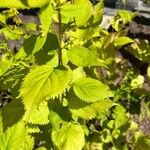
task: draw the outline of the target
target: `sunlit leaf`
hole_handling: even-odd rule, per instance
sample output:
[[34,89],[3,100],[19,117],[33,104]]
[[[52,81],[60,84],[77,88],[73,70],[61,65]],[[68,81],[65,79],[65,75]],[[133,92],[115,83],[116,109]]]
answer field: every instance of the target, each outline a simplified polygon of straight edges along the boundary
[[47,99],[47,100],[54,97],[58,96],[58,95],[63,93],[63,92],[66,88],[69,81],[70,71],[66,69],[62,68],[64,69],[53,68],[49,65],[44,65],[36,68],[36,69],[31,71],[25,78],[21,88],[21,96],[25,105],[25,108],[28,112],[27,117],[27,119],[29,114],[30,116],[30,112],[36,108],[37,108],[39,104],[43,101]]
[[131,38],[123,36],[124,37],[118,37],[118,38],[114,40],[114,44],[116,47],[119,46],[123,46],[127,44],[132,43],[135,41],[131,39]]
[[82,127],[80,125],[73,123],[71,123],[67,126],[63,127],[60,129],[55,131],[55,129],[52,133],[52,139],[54,143],[58,148],[58,149],[63,150],[81,150],[83,148],[85,140],[84,137],[84,133]]
[[29,8],[33,8],[40,7],[48,3],[50,1],[48,0],[37,0],[39,1],[35,0],[2,0],[4,1],[0,1],[0,8],[24,8],[22,9]]
[[82,79],[77,79],[73,84],[73,89],[76,95],[77,96],[82,100],[86,102],[94,102],[99,101],[106,98],[111,97],[113,97],[113,95],[109,88],[105,85],[99,81],[91,78],[80,78]]
[[9,149],[9,150],[13,149],[14,150],[18,150],[23,143],[25,138],[27,135],[27,130],[24,123],[22,122],[20,122],[11,127],[7,129],[7,131],[1,135],[0,136],[0,149],[3,150]]
[[40,11],[39,16],[42,27],[43,32],[43,36],[44,36],[48,33],[50,25],[52,21],[53,9],[50,3],[49,5],[45,6],[42,7]]
[[105,63],[102,60],[98,59],[98,58],[93,52],[88,49],[84,47],[73,47],[69,49],[68,52],[68,56],[70,61],[75,65],[83,67],[90,66],[104,66]]

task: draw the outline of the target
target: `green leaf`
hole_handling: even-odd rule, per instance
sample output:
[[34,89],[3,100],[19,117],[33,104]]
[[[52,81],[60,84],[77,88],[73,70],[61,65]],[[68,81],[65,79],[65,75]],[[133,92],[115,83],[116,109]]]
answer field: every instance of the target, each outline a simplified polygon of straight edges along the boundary
[[15,65],[8,69],[3,75],[2,77],[1,75],[0,81],[2,88],[2,89],[7,90],[8,88],[13,96],[18,96],[19,94],[19,90],[24,77],[28,72],[29,70],[30,69],[21,64],[17,65]]
[[73,123],[69,123],[69,125],[61,128],[62,129],[56,130],[55,129],[52,133],[52,139],[54,143],[58,148],[58,149],[63,150],[81,150],[83,147],[85,142],[83,129],[82,128],[80,125]]
[[0,31],[0,35],[1,33],[4,34],[7,39],[13,39],[11,40],[19,39],[21,35],[22,37],[23,35],[24,34],[22,29],[20,28],[12,28],[12,26],[8,26],[4,28],[3,27]]
[[82,100],[86,102],[94,102],[99,101],[106,98],[111,97],[113,97],[113,95],[109,88],[105,85],[99,81],[91,78],[83,78],[76,80],[73,84],[73,89],[76,95],[77,96]]
[[56,56],[57,54],[57,50],[59,46],[58,40],[56,35],[52,34],[53,33],[49,33],[48,32],[46,41],[41,50],[38,51],[35,55],[35,62],[40,65],[41,65],[45,64],[51,60],[52,60],[53,57],[57,57],[56,64],[57,65],[58,60],[58,56]]
[[38,107],[38,106],[42,101],[50,99],[50,98],[58,96],[58,95],[63,93],[66,88],[69,81],[70,75],[70,71],[66,69],[62,68],[64,69],[53,68],[49,65],[38,66],[35,70],[32,70],[25,78],[21,88],[21,96],[25,105],[25,108],[28,112],[27,116],[30,115],[30,111],[31,111]]
[[37,0],[39,1],[35,0],[2,0],[4,1],[0,1],[0,8],[19,8],[23,9],[28,8],[33,8],[40,7],[48,3],[50,1],[48,0]]
[[104,62],[103,61],[98,59],[96,55],[91,51],[88,49],[84,47],[72,47],[72,48],[68,50],[68,56],[70,61],[75,65],[83,67],[89,66],[93,66],[97,65],[100,66],[104,66]]
[[[28,120],[27,121],[32,124],[38,124],[43,125],[49,123],[49,119],[48,118],[49,114],[49,110],[47,104],[47,102],[43,101],[45,102],[40,103],[39,107],[35,109],[32,110],[32,114],[30,115],[30,119]],[[26,114],[24,117],[24,120],[26,120]]]
[[43,32],[43,36],[47,35],[47,34],[49,30],[50,25],[52,21],[53,9],[51,4],[50,4],[46,6],[43,6],[40,11],[39,16],[42,27]]
[[6,24],[6,18],[7,18],[5,14],[0,14],[0,22],[4,24]]
[[67,95],[68,106],[73,115],[84,119],[90,119],[94,118],[98,115],[107,111],[112,105],[112,104],[111,100],[107,99],[103,99],[97,102],[89,103],[87,103],[81,100],[76,96],[75,95],[72,91],[72,93],[69,92],[68,97]]
[[62,105],[63,104],[61,104],[59,99],[55,99],[54,101],[50,101],[49,104],[49,108],[50,112],[49,117],[50,122],[54,130],[55,128],[56,130],[60,128],[61,124],[69,121],[71,117],[71,114],[67,107]]
[[3,150],[7,150],[5,149],[12,150],[18,150],[23,143],[25,138],[27,135],[27,130],[23,122],[20,122],[16,124],[10,128],[6,129],[8,130],[0,136],[0,149]]
[[76,24],[80,26],[85,25],[85,24],[88,20],[90,18],[92,9],[91,4],[89,0],[77,0],[73,3],[75,4],[67,4],[63,5],[61,11],[62,19],[63,23],[68,23],[69,20],[75,18],[76,22]]
[[23,116],[25,111],[24,112],[24,108],[23,104],[22,104],[20,99],[16,99],[18,100],[14,100],[10,103],[1,109],[1,113],[2,119],[3,128],[4,132],[8,127],[10,127],[15,124],[22,119]]
[[132,80],[130,86],[131,84],[132,89],[141,88],[142,88],[142,87],[144,83],[144,77],[145,76],[139,75]]
[[142,136],[142,135],[138,137],[135,148],[137,149],[135,150],[148,150],[150,147],[150,138],[145,136]]
[[122,19],[124,24],[130,23],[132,20],[137,14],[133,12],[125,10],[120,10],[119,9],[118,14]]
[[135,41],[128,37],[122,36],[124,37],[118,37],[118,38],[114,40],[114,44],[116,47],[119,46],[123,46],[130,43],[134,43]]
[[12,61],[0,61],[0,76],[4,74],[10,67],[12,65]]
[[127,46],[127,51],[134,55],[136,57],[140,60],[145,62],[150,63],[150,45],[148,41],[149,40],[139,40],[139,41],[132,44],[128,47]]
[[25,139],[24,143],[21,145],[20,149],[17,150],[33,150],[34,144],[34,138],[30,136],[26,136]]
[[40,50],[40,48],[41,50],[46,41],[47,36],[35,35],[33,35],[31,36],[26,40],[25,41],[23,44],[23,45],[20,49],[16,56],[17,59],[22,59],[27,56],[34,54]]
[[103,4],[103,0],[102,0],[94,6],[94,10],[93,14],[94,18],[93,20],[93,24],[100,24],[102,20],[103,14],[103,9],[104,5]]
[[85,25],[85,24],[89,19],[91,15],[92,11],[92,5],[90,1],[88,0],[75,0],[75,3],[73,3],[79,6],[80,6],[80,12],[79,12],[77,17],[75,17],[76,23],[76,24],[80,26]]
[[83,68],[81,67],[79,67],[75,69],[72,71],[72,78],[71,82],[73,82],[78,79],[81,78],[86,77],[86,75]]

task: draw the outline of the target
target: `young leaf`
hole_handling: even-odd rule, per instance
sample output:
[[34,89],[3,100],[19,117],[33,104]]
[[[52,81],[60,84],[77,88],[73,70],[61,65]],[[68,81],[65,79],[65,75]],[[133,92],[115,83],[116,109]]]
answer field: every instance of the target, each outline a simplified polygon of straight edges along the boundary
[[68,54],[69,60],[75,65],[83,67],[89,66],[93,66],[97,65],[100,66],[104,66],[104,62],[103,61],[98,59],[97,56],[88,49],[84,47],[71,47],[73,48],[69,49]]
[[[48,110],[47,102],[43,101],[45,102],[40,103],[39,107],[33,110],[32,109],[32,113],[29,120],[27,120],[29,123],[34,124],[38,124],[43,125],[49,123],[48,117],[49,115],[49,108]],[[24,117],[24,120],[26,120],[26,114]]]
[[103,6],[104,8],[103,4],[103,0],[102,0],[94,6],[94,10],[93,17],[94,15],[93,24],[100,24],[102,20],[103,14]]
[[60,150],[81,150],[83,147],[85,142],[83,129],[82,128],[80,125],[73,123],[69,123],[69,125],[61,128],[62,129],[56,130],[55,129],[52,133],[52,139],[54,143],[58,148]]
[[134,43],[134,39],[133,41],[131,38],[123,36],[124,37],[117,37],[119,38],[115,39],[114,44],[116,47],[119,46],[123,46],[130,43]]
[[25,138],[27,135],[27,130],[24,123],[22,122],[20,122],[16,124],[10,128],[6,129],[8,130],[0,136],[0,149],[3,150],[7,150],[5,149],[12,150],[18,150],[23,143]]
[[50,25],[52,21],[53,9],[50,3],[49,5],[45,6],[42,7],[40,11],[39,16],[42,27],[43,32],[43,36],[44,36],[48,33]]
[[21,88],[21,96],[25,105],[25,109],[29,111],[28,113],[30,114],[30,111],[34,110],[41,102],[47,99],[58,96],[60,94],[62,94],[65,89],[66,88],[69,81],[70,71],[66,69],[63,69],[53,68],[49,65],[44,65],[36,68],[36,69],[31,71],[25,78]]
[[89,78],[83,78],[76,80],[73,84],[73,89],[76,95],[77,96],[82,100],[86,102],[94,102],[99,101],[106,98],[111,97],[113,97],[113,95],[109,88],[105,85],[99,81],[95,79]]
[[23,30],[20,28],[15,28],[15,29],[11,27],[13,26],[6,26],[6,27],[1,29],[0,31],[0,35],[1,33],[4,34],[7,39],[18,40],[20,37],[21,36],[24,34]]
[[133,12],[125,10],[119,10],[118,12],[118,16],[119,14],[122,19],[124,24],[130,23],[132,20],[137,14]]
[[2,0],[4,1],[0,1],[0,8],[23,8],[21,9],[29,8],[33,8],[40,7],[48,3],[50,1],[48,0],[37,0],[39,1],[35,0]]

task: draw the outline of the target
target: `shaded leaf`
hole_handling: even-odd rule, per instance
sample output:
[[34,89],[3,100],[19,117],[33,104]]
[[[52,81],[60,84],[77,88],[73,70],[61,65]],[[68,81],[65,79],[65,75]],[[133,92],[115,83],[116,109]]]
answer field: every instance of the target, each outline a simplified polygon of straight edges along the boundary
[[50,101],[49,104],[49,108],[50,112],[49,117],[50,122],[52,125],[53,129],[59,129],[62,123],[68,122],[70,120],[71,116],[71,114],[67,107],[63,106],[62,105],[58,99],[53,100],[55,101]]
[[97,102],[89,103],[87,103],[81,100],[76,96],[75,95],[72,91],[71,93],[69,93],[67,97],[68,105],[69,108],[73,115],[84,119],[91,119],[102,113],[106,112],[112,105],[112,104],[111,100],[107,99],[103,99]]
[[18,59],[22,59],[27,56],[34,54],[40,50],[40,48],[41,50],[46,41],[47,36],[35,35],[33,35],[31,36],[26,40],[25,41],[23,44],[23,45],[20,49],[18,53],[16,54],[16,58]]
[[30,69],[25,66],[21,64],[18,65],[15,65],[8,69],[3,75],[2,77],[1,75],[0,82],[1,84],[1,88],[5,90],[9,89],[12,95],[14,96],[18,96],[19,94],[19,90],[24,77],[28,72],[29,70]]
[[15,99],[17,100],[14,100],[10,103],[1,109],[2,120],[3,128],[4,132],[8,127],[10,127],[15,124],[22,119],[23,116],[25,111],[24,112],[24,108],[23,104],[22,104],[20,99]]

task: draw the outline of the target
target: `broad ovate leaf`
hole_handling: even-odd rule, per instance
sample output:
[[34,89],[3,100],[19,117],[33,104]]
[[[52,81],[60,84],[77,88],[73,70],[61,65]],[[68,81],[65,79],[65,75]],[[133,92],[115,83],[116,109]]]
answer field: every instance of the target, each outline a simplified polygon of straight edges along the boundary
[[68,50],[68,56],[70,61],[75,65],[83,67],[89,66],[93,66],[97,65],[100,66],[104,66],[104,62],[103,61],[98,59],[98,58],[93,52],[88,49],[84,47],[78,46],[74,47],[73,47]]
[[44,6],[43,6],[40,11],[39,16],[42,28],[43,32],[43,36],[44,36],[48,33],[50,25],[52,21],[53,9],[51,4],[48,5]]
[[106,98],[111,97],[113,97],[113,95],[108,86],[95,79],[89,78],[79,78],[81,79],[77,79],[73,84],[73,89],[75,93],[75,95],[81,99],[82,100],[86,102],[94,102],[99,101]]
[[2,0],[4,1],[0,1],[0,8],[19,8],[23,9],[28,8],[33,8],[40,7],[47,4],[49,1],[50,0]]
[[85,142],[84,133],[83,129],[82,128],[79,124],[71,123],[70,123],[66,126],[65,126],[58,130],[54,130],[52,133],[52,139],[54,143],[58,148],[60,150],[81,150],[83,147]]
[[25,109],[28,110],[29,115],[31,111],[38,107],[38,106],[42,101],[58,96],[58,95],[63,93],[66,88],[69,81],[70,75],[70,71],[65,68],[53,68],[49,65],[38,66],[35,70],[32,70],[25,78],[21,88],[21,92],[20,94],[22,98],[25,105]]

